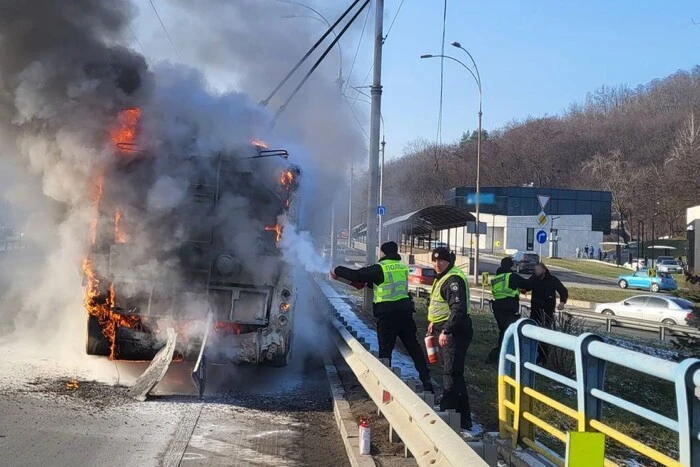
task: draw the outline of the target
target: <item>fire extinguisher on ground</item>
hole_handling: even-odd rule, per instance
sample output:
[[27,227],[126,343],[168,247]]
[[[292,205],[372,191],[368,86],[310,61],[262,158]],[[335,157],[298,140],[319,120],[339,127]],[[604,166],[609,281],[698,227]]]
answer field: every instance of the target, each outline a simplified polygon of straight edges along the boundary
[[366,419],[362,418],[359,425],[359,446],[361,455],[369,455],[370,453],[371,429],[369,424]]
[[427,352],[429,364],[430,362],[432,364],[438,362],[438,351],[439,353],[437,338],[432,334],[427,334],[425,338],[425,344]]

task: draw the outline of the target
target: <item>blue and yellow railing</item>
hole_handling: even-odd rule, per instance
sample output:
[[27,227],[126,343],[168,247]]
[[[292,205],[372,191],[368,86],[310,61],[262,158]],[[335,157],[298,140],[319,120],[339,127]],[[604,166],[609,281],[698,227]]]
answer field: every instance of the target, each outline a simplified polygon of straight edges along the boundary
[[[567,445],[569,434],[534,414],[534,403],[539,402],[572,419],[577,431],[601,433],[627,447],[665,466],[700,466],[700,359],[692,358],[676,363],[604,343],[602,337],[590,333],[574,336],[539,327],[530,319],[521,319],[507,329],[500,355],[498,383],[499,411],[499,430],[501,438],[510,438],[514,449],[519,445],[532,449],[559,466],[565,466],[564,456],[560,456],[537,441],[535,437],[535,428],[541,429]],[[675,387],[677,406],[676,419],[670,418],[604,391],[606,363],[611,363],[671,382]],[[604,402],[617,407],[678,433],[678,459],[657,450],[613,428],[601,421]],[[572,351],[575,358],[575,379],[556,373],[536,364],[539,342]],[[576,391],[576,408],[570,407],[536,390],[534,382],[536,374]],[[604,466],[615,466],[615,462],[605,459]]]

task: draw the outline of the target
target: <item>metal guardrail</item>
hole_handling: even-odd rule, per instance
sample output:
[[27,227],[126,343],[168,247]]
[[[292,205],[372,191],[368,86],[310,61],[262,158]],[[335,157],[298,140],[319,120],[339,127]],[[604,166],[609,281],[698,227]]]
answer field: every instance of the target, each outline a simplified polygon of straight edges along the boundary
[[[556,310],[556,313],[562,315],[568,315],[581,318],[585,320],[599,322],[605,325],[605,332],[611,333],[613,325],[620,325],[634,329],[654,332],[658,333],[659,339],[664,341],[669,333],[689,337],[696,337],[700,338],[700,331],[689,326],[677,325],[669,325],[641,319],[604,315],[593,312],[574,309],[566,309],[562,311]],[[524,308],[529,310],[529,305],[521,304],[521,315]]]
[[[567,314],[589,320],[604,323],[606,332],[612,332],[612,327],[617,324],[634,329],[657,332],[660,340],[665,340],[669,332],[683,336],[700,337],[700,331],[688,326],[678,325],[670,325],[634,318],[626,318],[615,316],[603,315],[589,310],[572,307],[568,307],[562,311],[556,310],[555,312],[559,314]],[[478,293],[471,297],[472,302],[479,302],[482,309],[492,301],[491,293],[485,290],[483,298],[479,290]],[[525,303],[521,303],[521,316],[524,309],[530,310],[529,304]]]
[[[529,319],[521,319],[507,329],[500,355],[498,383],[499,411],[499,431],[502,438],[511,438],[514,448],[520,445],[531,448],[561,467],[565,462],[535,440],[535,427],[540,428],[566,444],[568,435],[534,414],[534,401],[547,405],[575,420],[578,432],[599,432],[663,465],[676,467],[700,465],[700,400],[696,395],[696,387],[700,387],[700,359],[686,359],[679,364],[604,343],[602,337],[588,332],[577,337],[542,328]],[[672,419],[604,391],[606,363],[611,363],[674,383],[676,392],[677,406],[676,418]],[[679,457],[675,459],[646,445],[611,427],[601,421],[604,402],[615,406],[678,433]],[[575,354],[575,380],[536,365],[539,341],[571,351]],[[576,391],[577,401],[576,408],[569,407],[535,390],[535,375],[547,378]],[[606,459],[605,466],[617,465]]]
[[[340,353],[374,403],[420,466],[445,466],[460,467],[465,466],[484,467],[489,466],[445,420],[450,418],[451,413],[439,414],[420,396],[416,393],[389,368],[372,354],[362,338],[356,338],[341,321],[342,317],[336,309],[336,316],[330,320],[338,335],[337,341]],[[331,303],[326,299],[324,304],[316,303],[332,309]],[[315,296],[326,298],[320,290]]]

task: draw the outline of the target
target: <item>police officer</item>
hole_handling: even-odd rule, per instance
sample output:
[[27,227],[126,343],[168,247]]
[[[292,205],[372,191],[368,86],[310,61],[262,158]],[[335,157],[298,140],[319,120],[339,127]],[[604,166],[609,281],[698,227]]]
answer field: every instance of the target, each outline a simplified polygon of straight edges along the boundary
[[517,274],[511,272],[514,264],[512,258],[506,257],[501,260],[500,266],[497,270],[496,274],[491,280],[491,285],[493,298],[492,307],[495,318],[499,329],[498,345],[488,354],[486,361],[488,363],[494,363],[498,361],[501,347],[506,329],[513,323],[520,318],[519,299],[520,289],[525,287],[525,280]]
[[464,374],[466,354],[473,337],[473,329],[469,310],[470,306],[468,281],[461,269],[455,267],[455,258],[447,248],[439,247],[432,251],[432,262],[437,275],[431,291],[428,312],[428,333],[433,334],[437,333],[443,369],[443,396],[440,403],[440,410],[454,409],[461,414],[461,429],[472,429],[471,413]]
[[426,358],[416,336],[417,328],[413,318],[414,308],[413,302],[408,293],[408,279],[409,271],[407,266],[401,262],[401,257],[398,252],[398,245],[394,242],[386,242],[380,248],[383,255],[377,264],[355,270],[341,266],[334,268],[332,275],[354,282],[365,283],[374,289],[373,315],[377,320],[377,333],[379,348],[379,358],[391,359],[397,336],[401,340],[406,350],[413,361],[425,391],[434,392],[427,363]]

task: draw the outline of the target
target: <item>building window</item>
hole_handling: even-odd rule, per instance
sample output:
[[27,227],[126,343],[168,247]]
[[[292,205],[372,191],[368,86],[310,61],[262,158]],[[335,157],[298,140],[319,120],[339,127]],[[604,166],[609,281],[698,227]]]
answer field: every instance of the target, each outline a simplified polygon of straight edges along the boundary
[[534,249],[534,228],[527,228],[527,233],[526,250],[529,251],[533,251]]

